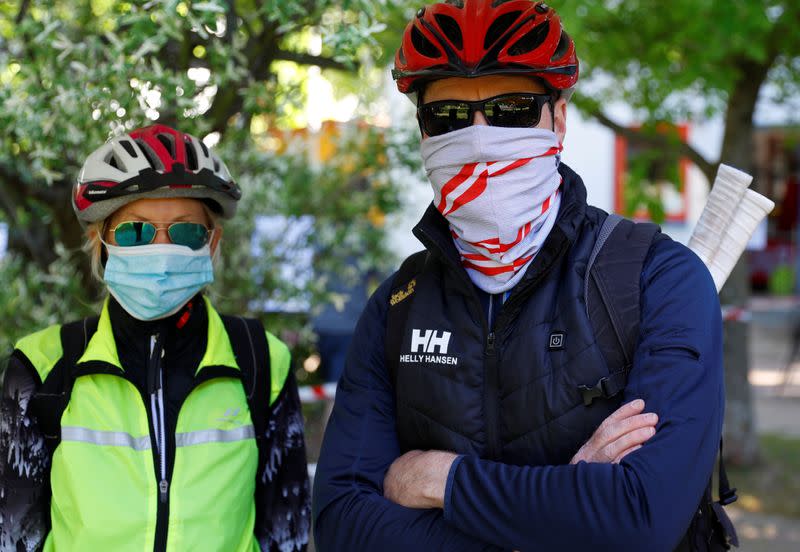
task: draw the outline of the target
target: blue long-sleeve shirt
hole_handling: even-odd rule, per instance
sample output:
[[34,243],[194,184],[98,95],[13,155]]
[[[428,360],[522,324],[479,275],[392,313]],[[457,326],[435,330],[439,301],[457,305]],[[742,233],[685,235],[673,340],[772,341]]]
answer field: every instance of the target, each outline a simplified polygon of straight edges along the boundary
[[715,287],[703,263],[683,246],[667,240],[655,243],[642,270],[640,336],[623,401],[643,398],[648,410],[660,415],[656,435],[641,449],[627,456],[619,465],[587,463],[557,466],[516,466],[460,455],[450,470],[443,509],[417,510],[396,505],[383,497],[383,481],[390,464],[401,454],[395,428],[394,393],[384,361],[385,328],[391,279],[384,283],[371,299],[358,324],[326,434],[316,475],[314,504],[316,541],[319,551],[396,550],[476,551],[481,550],[672,550],[683,535],[707,485],[719,443],[724,405],[721,316]]

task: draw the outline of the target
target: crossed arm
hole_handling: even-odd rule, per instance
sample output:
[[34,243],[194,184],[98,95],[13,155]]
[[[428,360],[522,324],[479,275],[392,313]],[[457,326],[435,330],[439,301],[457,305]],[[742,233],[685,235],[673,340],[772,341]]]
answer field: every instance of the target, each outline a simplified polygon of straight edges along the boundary
[[[384,480],[384,497],[393,502],[409,508],[444,508],[444,503],[448,478],[453,464],[458,458],[457,454],[444,451],[424,451],[414,450],[403,455],[393,462],[388,471]],[[654,435],[658,417],[656,413],[643,413],[645,404],[640,398],[622,406],[605,420],[593,435],[579,450],[571,460],[572,465],[582,462],[617,464],[629,454],[641,448],[645,442]]]
[[[637,549],[672,550],[686,529],[710,476],[721,430],[723,403],[720,310],[713,283],[699,260],[679,245],[665,241],[647,265],[643,277],[641,337],[624,400],[645,400],[648,410],[659,413],[657,432],[641,449],[632,450],[650,423],[641,418],[603,434],[632,416],[622,413],[580,450],[569,466],[514,466],[446,452],[417,452],[401,458],[394,425],[393,393],[382,362],[387,285],[378,291],[361,319],[326,435],[315,484],[316,540],[319,550],[366,549],[397,550],[583,550],[590,543],[599,550]],[[614,435],[629,436],[624,442]],[[628,414],[642,406],[634,404]]]

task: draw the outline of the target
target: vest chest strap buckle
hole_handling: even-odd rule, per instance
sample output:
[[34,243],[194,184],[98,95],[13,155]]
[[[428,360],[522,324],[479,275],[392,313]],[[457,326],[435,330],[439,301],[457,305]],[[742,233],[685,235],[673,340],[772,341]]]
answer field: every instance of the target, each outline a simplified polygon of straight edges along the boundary
[[584,405],[588,407],[592,404],[595,399],[602,398],[610,398],[615,396],[625,388],[627,381],[627,374],[629,370],[627,368],[603,378],[602,378],[593,386],[580,385],[578,388],[582,394]]

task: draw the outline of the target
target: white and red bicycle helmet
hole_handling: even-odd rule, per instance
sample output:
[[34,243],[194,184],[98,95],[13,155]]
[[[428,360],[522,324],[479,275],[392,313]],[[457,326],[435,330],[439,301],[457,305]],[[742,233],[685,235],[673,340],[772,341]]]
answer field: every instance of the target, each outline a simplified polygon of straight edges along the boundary
[[579,77],[579,64],[573,41],[563,28],[561,20],[555,10],[542,1],[522,0],[446,0],[420,9],[406,28],[401,45],[396,54],[393,74],[400,92],[414,96],[426,82],[449,77],[475,77],[500,74],[520,74],[540,78],[545,85],[562,97],[568,98]]
[[144,198],[160,198],[185,197],[206,200],[213,210],[226,219],[234,215],[241,192],[222,160],[195,137],[163,125],[153,125],[113,138],[88,156],[73,190],[73,207],[80,221],[83,225],[104,220],[125,204]]

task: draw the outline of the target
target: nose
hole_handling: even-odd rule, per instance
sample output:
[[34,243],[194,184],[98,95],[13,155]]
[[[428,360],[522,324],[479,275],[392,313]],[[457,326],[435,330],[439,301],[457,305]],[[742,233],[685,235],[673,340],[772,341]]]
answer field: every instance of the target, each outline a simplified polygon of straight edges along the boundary
[[480,125],[487,126],[489,125],[487,120],[483,112],[479,111],[476,111],[473,118],[473,125]]
[[168,233],[167,228],[159,228],[156,233],[155,237],[152,243],[155,244],[170,244],[171,242]]

